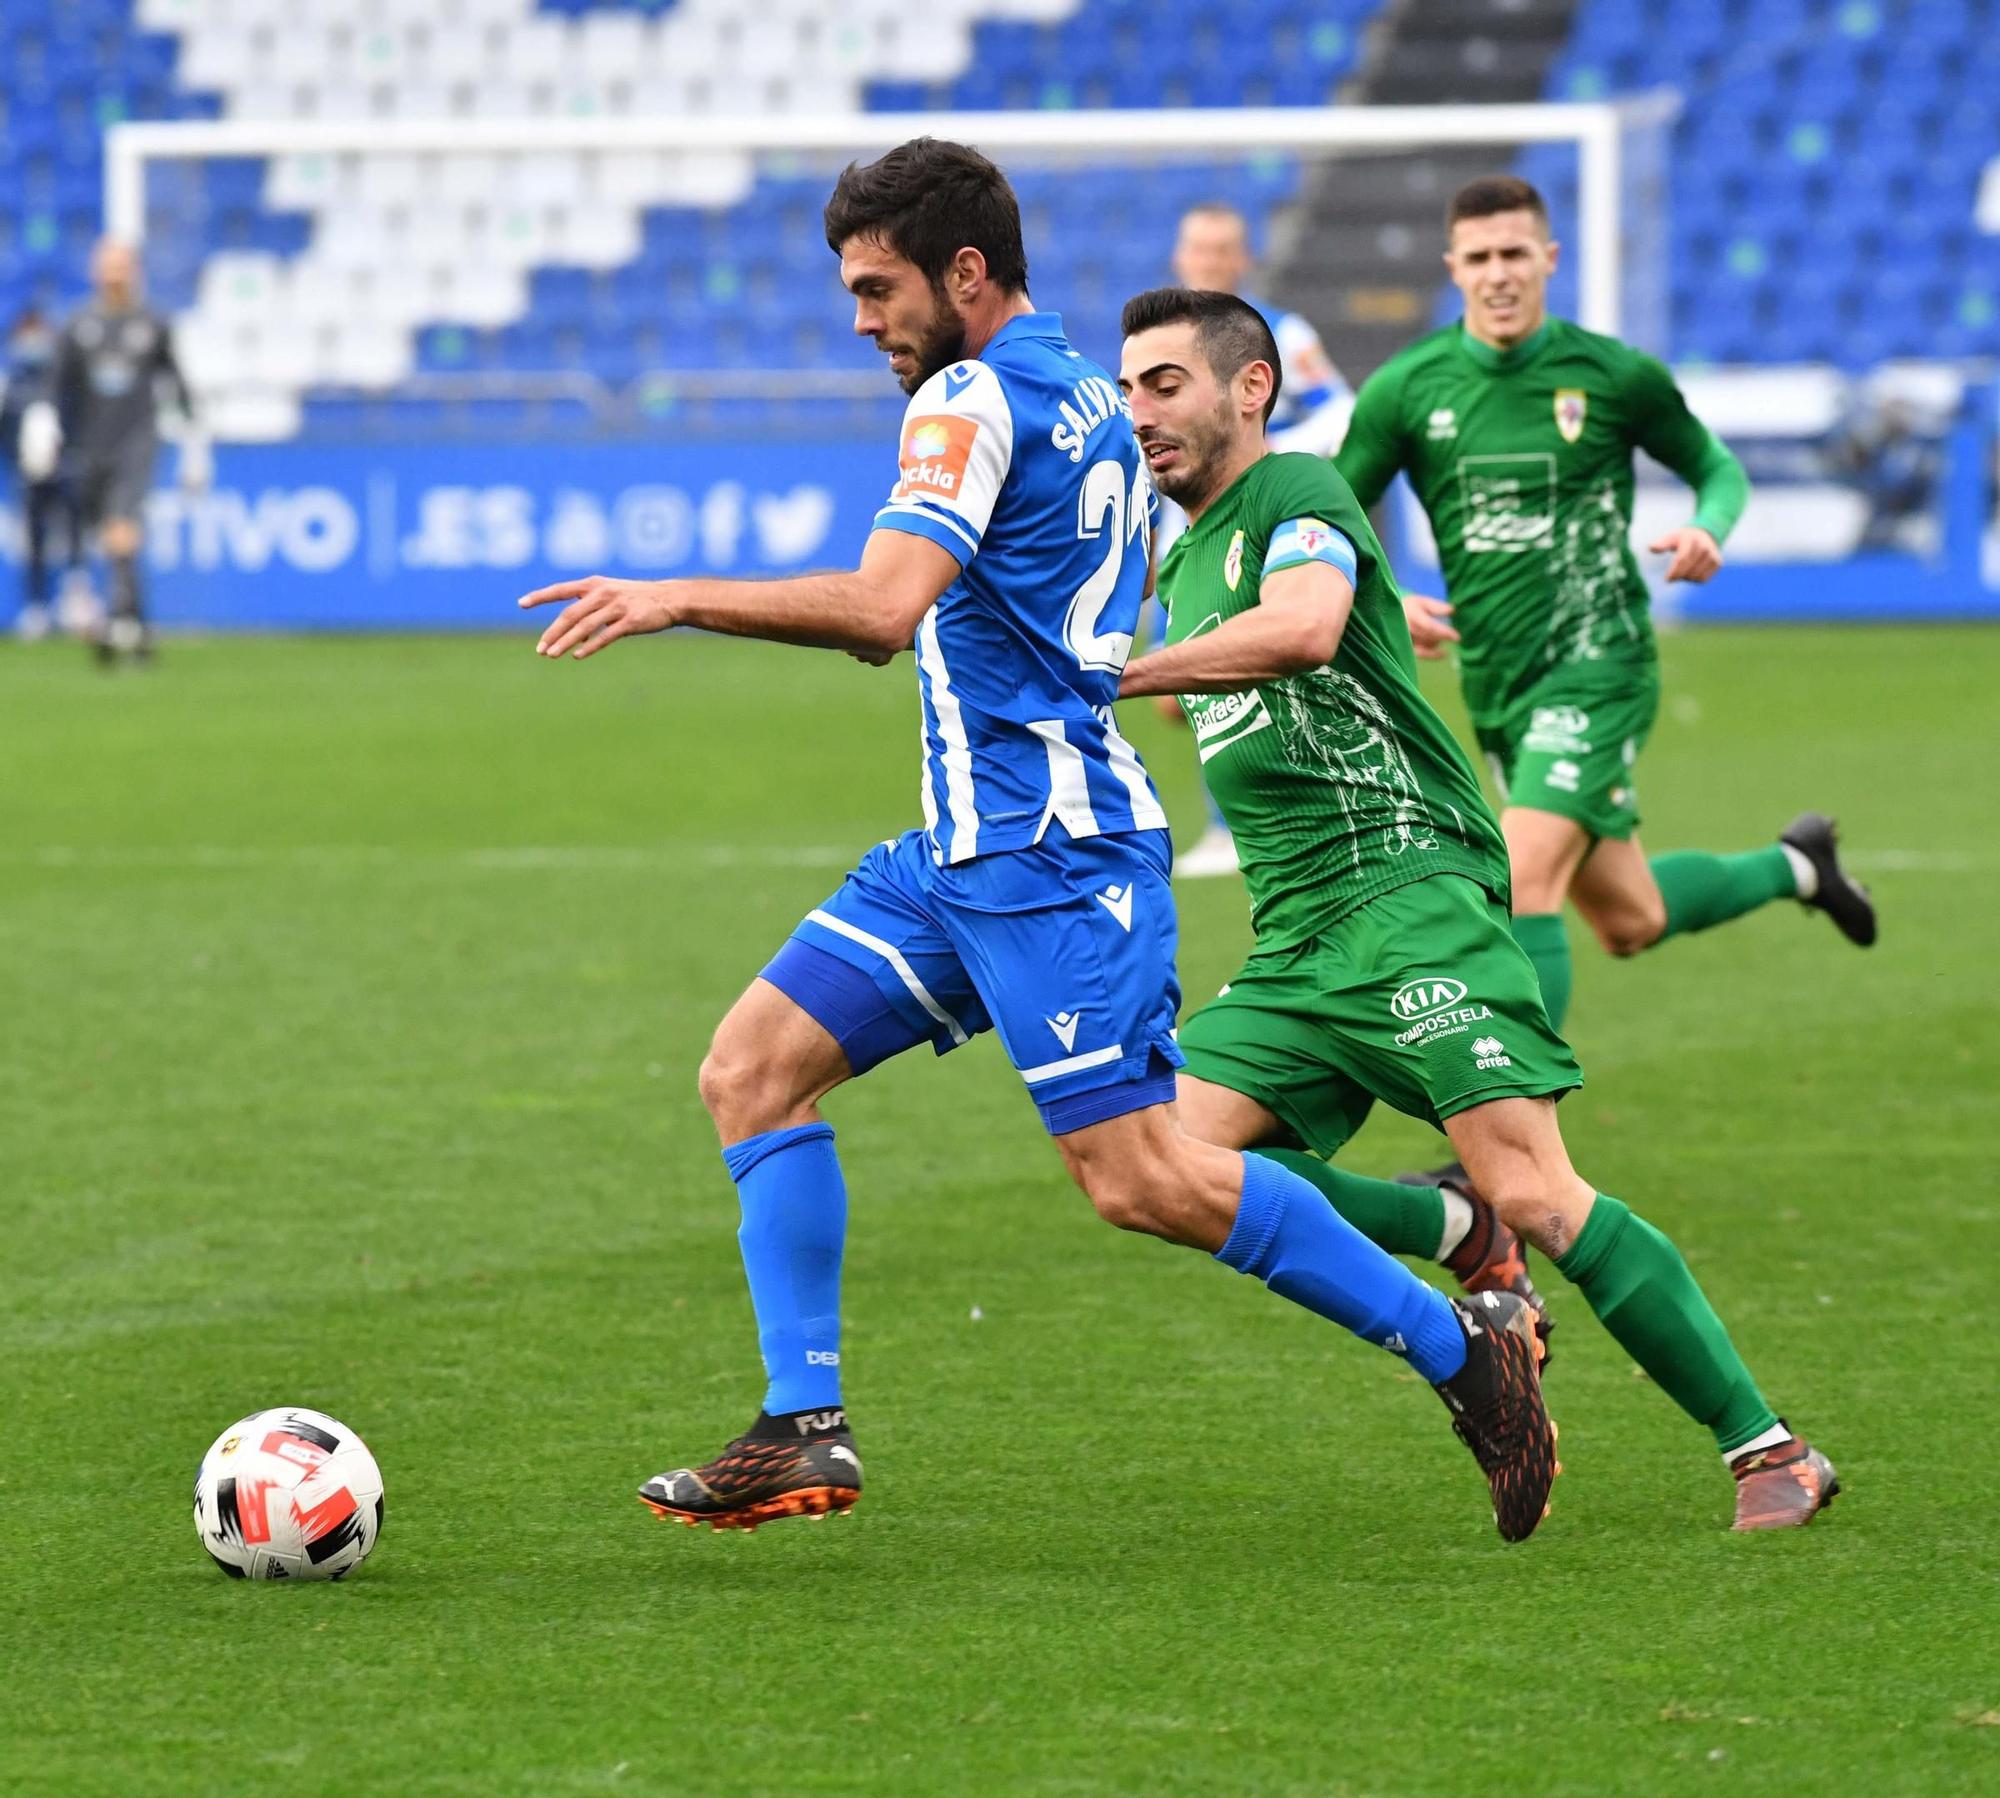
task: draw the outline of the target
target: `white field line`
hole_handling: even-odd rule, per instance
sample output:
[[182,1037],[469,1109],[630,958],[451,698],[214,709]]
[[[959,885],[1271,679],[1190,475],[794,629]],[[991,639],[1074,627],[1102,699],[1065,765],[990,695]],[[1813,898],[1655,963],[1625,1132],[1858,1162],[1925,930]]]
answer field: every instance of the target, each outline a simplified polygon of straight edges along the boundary
[[1974,874],[2000,871],[2000,856],[1967,854],[1958,852],[1886,849],[1841,854],[1842,865],[1856,872],[1902,872],[1936,874]]
[[[221,871],[271,868],[334,869],[372,866],[425,865],[493,872],[532,871],[637,871],[693,868],[837,868],[853,866],[870,845],[759,846],[669,843],[651,846],[577,845],[483,847],[433,850],[390,845],[85,847],[52,845],[0,851],[0,865],[46,869],[127,869],[173,871]],[[1856,873],[1983,874],[2000,872],[2000,856],[1906,849],[1885,849],[1844,854],[1842,863]]]
[[0,864],[54,870],[95,870],[224,871],[275,868],[330,870],[371,867],[428,866],[490,872],[539,871],[630,871],[733,868],[829,868],[853,866],[869,844],[842,847],[820,845],[763,847],[703,844],[642,846],[519,846],[438,850],[381,845],[88,847],[54,846],[0,851]]

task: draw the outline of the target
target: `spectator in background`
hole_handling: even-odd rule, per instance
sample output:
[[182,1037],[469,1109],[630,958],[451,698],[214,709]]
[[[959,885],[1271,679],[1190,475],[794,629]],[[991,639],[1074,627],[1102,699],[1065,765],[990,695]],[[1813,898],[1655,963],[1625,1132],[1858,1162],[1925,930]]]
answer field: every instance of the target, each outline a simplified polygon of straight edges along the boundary
[[[1281,361],[1279,393],[1269,421],[1271,449],[1330,456],[1340,447],[1354,403],[1353,393],[1331,359],[1314,327],[1304,317],[1243,292],[1254,266],[1248,221],[1239,210],[1223,202],[1206,202],[1190,208],[1180,219],[1172,259],[1175,281],[1187,288],[1228,293],[1242,298],[1263,317],[1279,349]],[[1233,836],[1204,783],[1209,822],[1201,838],[1175,858],[1176,879],[1203,878],[1235,873],[1239,865]],[[1169,501],[1163,501],[1155,554],[1161,556],[1185,526],[1184,514]],[[1158,711],[1172,723],[1184,723],[1179,701],[1169,695],[1156,702]]]
[[[142,512],[158,458],[162,399],[179,414],[182,449],[180,476],[183,487],[205,488],[208,478],[208,448],[195,429],[191,395],[175,359],[168,322],[140,303],[138,258],[132,246],[107,238],[98,244],[92,258],[93,299],[65,324],[59,337],[50,399],[65,470],[73,483],[81,521],[110,565],[112,616],[95,641],[99,658],[109,664],[122,653],[146,658],[153,649],[141,582]],[[30,409],[29,418],[40,428],[38,407]]]
[[68,565],[74,570],[81,556],[81,535],[72,498],[56,466],[56,446],[46,436],[53,413],[39,414],[35,429],[23,429],[30,408],[50,398],[57,336],[39,306],[32,303],[21,311],[8,332],[0,374],[0,454],[15,471],[19,482],[23,545],[23,587],[15,629],[24,640],[38,640],[49,633],[51,615],[52,556],[58,526]]

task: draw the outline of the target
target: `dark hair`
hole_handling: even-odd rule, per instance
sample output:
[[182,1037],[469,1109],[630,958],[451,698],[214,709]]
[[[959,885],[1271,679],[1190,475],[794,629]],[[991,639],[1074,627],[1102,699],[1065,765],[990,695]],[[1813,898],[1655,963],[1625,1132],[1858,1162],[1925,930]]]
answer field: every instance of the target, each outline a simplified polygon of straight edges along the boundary
[[1459,220],[1482,218],[1517,210],[1527,210],[1539,219],[1545,231],[1550,221],[1547,206],[1540,192],[1526,180],[1510,175],[1490,175],[1477,178],[1463,186],[1452,197],[1446,215],[1447,234]]
[[842,172],[823,212],[826,241],[837,254],[855,236],[873,236],[915,266],[936,285],[960,248],[976,248],[985,259],[988,277],[1006,294],[1026,293],[1028,272],[1017,199],[1003,172],[975,148],[924,136],[910,140],[869,164],[852,163]]
[[1193,323],[1201,352],[1219,381],[1226,383],[1251,361],[1263,361],[1271,368],[1272,386],[1262,414],[1267,422],[1277,401],[1282,381],[1281,357],[1271,329],[1257,309],[1236,295],[1215,291],[1162,286],[1128,299],[1121,314],[1121,333],[1126,337],[1176,323]]

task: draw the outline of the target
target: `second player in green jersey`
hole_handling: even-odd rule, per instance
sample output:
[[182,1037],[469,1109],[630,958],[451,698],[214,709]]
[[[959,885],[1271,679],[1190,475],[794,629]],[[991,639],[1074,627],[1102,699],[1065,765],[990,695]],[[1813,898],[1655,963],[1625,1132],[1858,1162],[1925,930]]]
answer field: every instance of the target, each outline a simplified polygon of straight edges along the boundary
[[1508,930],[1501,838],[1463,753],[1419,692],[1400,597],[1373,532],[1337,473],[1299,457],[1266,454],[1265,423],[1277,382],[1278,350],[1257,312],[1229,294],[1161,288],[1127,303],[1121,381],[1156,486],[1192,520],[1158,573],[1170,623],[1166,647],[1126,666],[1120,697],[1179,694],[1195,727],[1210,785],[1236,836],[1253,901],[1256,948],[1239,976],[1180,1027],[1179,1111],[1189,1133],[1228,1147],[1335,1151],[1377,1098],[1444,1128],[1472,1178],[1454,1194],[1360,1178],[1297,1153],[1284,1158],[1369,1236],[1398,1252],[1446,1261],[1474,1292],[1503,1287],[1542,1310],[1518,1248],[1523,1236],[1550,1258],[1640,1367],[1714,1437],[1737,1477],[1737,1528],[1803,1524],[1837,1489],[1831,1464],[1776,1418],[1675,1246],[1651,1224],[1577,1176],[1563,1143],[1553,1101],[1582,1078],[1543,1006],[1534,969]]
[[1732,856],[1683,851],[1649,860],[1638,845],[1638,762],[1659,706],[1660,676],[1646,584],[1631,546],[1635,450],[1659,459],[1695,490],[1693,518],[1650,545],[1670,557],[1666,579],[1704,582],[1722,566],[1720,548],[1749,497],[1742,465],[1692,413],[1664,365],[1627,345],[1547,315],[1545,286],[1559,259],[1540,194],[1516,177],[1488,177],[1462,188],[1449,209],[1447,264],[1467,303],[1463,321],[1413,344],[1365,382],[1336,464],[1363,506],[1373,506],[1398,471],[1406,473],[1432,524],[1451,606],[1413,599],[1408,611],[1421,652],[1456,641],[1471,721],[1502,791],[1518,938],[1535,962],[1552,1019],[1560,1026],[1568,1003],[1571,961],[1560,909],[1571,899],[1610,953],[1630,956],[1670,936],[1708,928],[1785,897],[1825,909],[1851,941],[1872,943],[1876,921],[1867,895],[1840,870],[1831,820],[1808,812],[1768,847]]

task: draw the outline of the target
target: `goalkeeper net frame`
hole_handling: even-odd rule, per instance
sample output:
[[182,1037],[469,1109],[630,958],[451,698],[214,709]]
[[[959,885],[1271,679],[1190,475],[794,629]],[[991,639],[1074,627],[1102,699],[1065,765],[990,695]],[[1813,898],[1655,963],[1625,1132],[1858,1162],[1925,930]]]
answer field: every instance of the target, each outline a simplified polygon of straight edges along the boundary
[[[1070,165],[1281,156],[1309,161],[1469,146],[1570,146],[1576,158],[1575,246],[1578,322],[1660,352],[1666,348],[1666,138],[1680,98],[1658,92],[1615,100],[1487,106],[1344,106],[1285,108],[639,116],[603,114],[501,118],[231,119],[117,123],[105,134],[104,213],[108,233],[138,247],[149,234],[149,177],[163,165],[209,158],[348,159],[655,155],[699,160],[738,155],[752,167],[871,156],[913,136],[938,134],[973,143],[1003,162],[1023,157]],[[742,369],[714,371],[717,390],[755,391],[774,374]],[[841,372],[822,370],[791,378],[832,395],[847,383]]]

